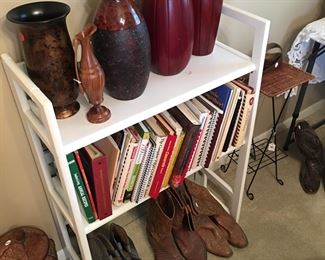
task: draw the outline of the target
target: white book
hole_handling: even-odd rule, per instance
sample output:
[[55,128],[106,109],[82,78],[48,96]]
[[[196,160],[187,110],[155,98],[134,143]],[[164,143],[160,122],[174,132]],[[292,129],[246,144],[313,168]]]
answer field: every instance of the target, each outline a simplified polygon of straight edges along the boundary
[[213,111],[213,116],[211,120],[211,124],[208,135],[205,147],[202,155],[201,162],[202,166],[206,166],[205,165],[209,150],[215,148],[210,146],[213,144],[211,144],[215,130],[216,126],[218,121],[219,115],[223,114],[223,111],[220,109],[213,103],[207,99],[202,95],[202,96],[197,97],[197,98],[201,103],[207,107],[212,111]]
[[143,186],[146,176],[146,171],[148,167],[150,160],[152,149],[152,143],[149,141],[146,146],[144,156],[140,169],[137,180],[136,180],[134,188],[132,193],[131,200],[133,202],[139,202],[138,197],[139,199],[140,193],[145,193],[145,191],[141,191],[141,189],[145,188]]

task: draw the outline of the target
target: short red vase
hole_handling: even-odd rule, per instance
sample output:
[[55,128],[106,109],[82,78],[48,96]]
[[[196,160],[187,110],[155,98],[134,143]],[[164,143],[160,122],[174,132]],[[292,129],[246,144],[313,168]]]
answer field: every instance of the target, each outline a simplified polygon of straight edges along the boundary
[[202,56],[210,54],[213,51],[218,30],[222,8],[223,0],[192,0],[193,4],[194,16],[194,38],[193,55]]
[[194,35],[194,30],[193,9],[191,0],[143,0],[143,13],[149,32],[151,44],[151,70],[157,74],[166,75],[173,75],[182,71],[188,63],[192,54]]

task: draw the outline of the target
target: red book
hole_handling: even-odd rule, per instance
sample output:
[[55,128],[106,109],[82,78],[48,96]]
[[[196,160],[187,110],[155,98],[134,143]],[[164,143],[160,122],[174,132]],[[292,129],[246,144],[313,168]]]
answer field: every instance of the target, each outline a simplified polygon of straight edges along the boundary
[[112,206],[110,192],[110,188],[108,178],[107,160],[105,155],[98,149],[93,145],[91,144],[79,150],[82,161],[87,177],[88,181],[91,191],[94,196],[95,204],[96,204],[97,214],[99,219],[104,219],[112,214]]
[[81,173],[82,179],[83,179],[86,190],[87,191],[91,206],[96,219],[98,218],[97,212],[93,196],[89,185],[85,170],[84,169],[80,156],[79,151],[75,151],[74,153],[79,169]]
[[163,130],[166,133],[167,137],[163,150],[162,155],[158,164],[158,166],[150,189],[149,194],[152,198],[157,198],[159,194],[167,169],[175,144],[176,140],[176,136],[174,131],[168,124],[160,115],[156,115],[155,118],[157,123]]

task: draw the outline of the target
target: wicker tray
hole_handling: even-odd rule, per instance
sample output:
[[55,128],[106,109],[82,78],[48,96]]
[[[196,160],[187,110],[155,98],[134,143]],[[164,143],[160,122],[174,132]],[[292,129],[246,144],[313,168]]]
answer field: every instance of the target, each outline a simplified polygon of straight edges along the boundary
[[263,75],[261,88],[261,92],[265,95],[269,97],[274,97],[292,88],[310,80],[314,78],[313,75],[286,63],[281,63],[276,69],[269,71],[265,72]]

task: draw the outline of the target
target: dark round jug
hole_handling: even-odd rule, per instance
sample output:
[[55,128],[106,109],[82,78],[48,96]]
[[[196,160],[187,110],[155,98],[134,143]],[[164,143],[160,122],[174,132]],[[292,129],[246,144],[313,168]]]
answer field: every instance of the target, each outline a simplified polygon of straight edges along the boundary
[[150,41],[146,24],[135,4],[132,0],[102,0],[99,4],[95,16],[94,23],[98,29],[92,39],[94,52],[105,73],[106,87],[108,94],[117,99],[122,100],[130,100],[139,97],[144,91],[149,78],[150,68]]
[[34,2],[36,3],[25,4],[17,7],[11,10],[7,13],[7,19],[17,25],[18,35],[20,41],[22,45],[24,59],[29,77],[51,101],[53,105],[56,117],[60,119],[69,117],[76,113],[79,109],[79,104],[76,100],[79,92],[78,86],[74,80],[76,77],[74,67],[74,54],[72,44],[68,32],[66,24],[66,17],[70,11],[70,7],[64,3],[56,2]]

